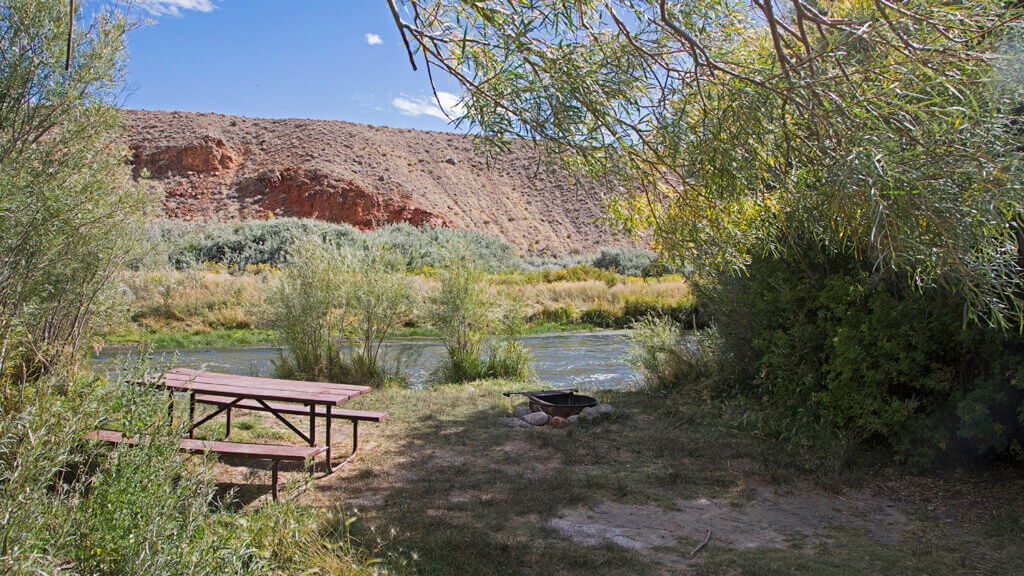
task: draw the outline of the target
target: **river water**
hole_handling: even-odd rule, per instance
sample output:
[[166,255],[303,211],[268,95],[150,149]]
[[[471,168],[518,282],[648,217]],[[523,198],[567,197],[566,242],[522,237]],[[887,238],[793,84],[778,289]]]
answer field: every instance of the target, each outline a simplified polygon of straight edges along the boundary
[[[635,382],[635,371],[626,361],[629,344],[628,332],[619,331],[558,333],[523,337],[523,341],[533,356],[533,367],[538,379],[545,384],[561,388],[622,388],[630,386]],[[187,367],[234,374],[257,376],[273,376],[274,362],[278,357],[278,348],[262,346],[256,347],[205,348],[153,351],[151,366],[157,367]],[[414,384],[428,383],[430,374],[444,356],[444,347],[436,340],[424,338],[409,338],[390,341],[385,344],[390,358],[397,359],[397,367]],[[125,363],[135,359],[137,355],[132,348],[106,349],[93,359],[94,366],[101,371],[112,373]]]

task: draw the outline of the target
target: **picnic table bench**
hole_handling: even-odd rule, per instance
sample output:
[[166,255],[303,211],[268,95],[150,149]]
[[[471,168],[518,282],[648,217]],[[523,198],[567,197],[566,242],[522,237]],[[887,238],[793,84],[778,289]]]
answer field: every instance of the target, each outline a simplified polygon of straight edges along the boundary
[[[179,449],[185,452],[196,453],[209,453],[258,459],[271,460],[271,477],[272,497],[275,502],[278,498],[278,465],[280,461],[294,461],[303,462],[308,461],[323,453],[327,448],[320,446],[302,446],[261,444],[217,441],[187,438],[179,440]],[[95,440],[117,445],[122,444],[137,444],[140,440],[136,437],[124,438],[122,432],[113,430],[95,430],[84,437],[89,440]]]
[[[271,460],[273,498],[277,499],[278,462],[283,461],[313,461],[323,453],[328,474],[353,458],[358,448],[358,421],[380,422],[387,418],[386,412],[343,410],[335,408],[350,399],[370,391],[371,387],[320,382],[311,382],[240,376],[182,368],[176,368],[161,374],[150,375],[141,382],[167,389],[169,394],[168,413],[173,420],[175,392],[188,394],[189,401],[187,438],[181,440],[179,447],[182,451],[220,454]],[[231,431],[231,416],[233,408],[269,412],[305,442],[307,446],[242,443],[226,441]],[[334,466],[331,450],[331,432],[333,420],[349,420],[353,423],[352,451],[344,460]],[[197,440],[193,437],[195,429],[221,414],[225,414],[227,420],[224,441]],[[86,437],[115,444],[137,443],[138,439],[125,439],[119,431],[97,430]],[[285,415],[309,417],[308,432],[301,431]],[[325,422],[325,443],[318,446],[316,435],[316,418],[323,418]],[[196,421],[196,404],[213,405],[215,410]]]

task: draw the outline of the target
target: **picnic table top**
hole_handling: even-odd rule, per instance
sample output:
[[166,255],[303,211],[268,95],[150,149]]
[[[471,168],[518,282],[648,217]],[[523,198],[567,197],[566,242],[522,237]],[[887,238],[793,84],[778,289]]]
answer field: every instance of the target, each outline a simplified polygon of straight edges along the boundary
[[174,368],[162,374],[151,375],[147,380],[170,389],[222,396],[312,404],[338,405],[354,397],[371,391],[371,387],[365,386],[319,382],[297,381],[226,374],[183,368]]

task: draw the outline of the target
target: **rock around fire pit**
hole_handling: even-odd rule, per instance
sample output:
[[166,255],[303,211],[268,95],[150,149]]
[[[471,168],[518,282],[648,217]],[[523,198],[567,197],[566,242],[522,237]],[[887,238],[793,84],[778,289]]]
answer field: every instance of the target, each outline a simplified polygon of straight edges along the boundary
[[[564,428],[575,424],[579,419],[588,420],[598,420],[612,413],[612,407],[607,404],[598,404],[592,397],[575,394],[575,390],[522,392],[530,401],[528,406],[520,406],[512,409],[510,417],[503,418],[505,424],[513,427],[550,426],[554,428]],[[508,396],[516,393],[504,393]]]

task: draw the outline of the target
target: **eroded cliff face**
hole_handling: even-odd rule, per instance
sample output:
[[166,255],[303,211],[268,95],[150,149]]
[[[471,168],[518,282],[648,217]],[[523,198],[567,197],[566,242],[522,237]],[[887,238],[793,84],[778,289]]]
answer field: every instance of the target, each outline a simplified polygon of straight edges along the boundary
[[147,186],[164,192],[163,209],[168,217],[192,220],[226,220],[283,217],[308,217],[367,229],[404,222],[412,225],[474,229],[504,238],[524,253],[571,253],[625,243],[600,221],[602,196],[594,184],[581,185],[545,168],[526,147],[489,165],[475,150],[470,136],[379,127],[332,121],[259,119],[200,113],[124,111],[135,176]]
[[253,178],[242,182],[239,187],[247,195],[260,199],[260,205],[271,215],[311,218],[337,223],[346,223],[363,230],[373,229],[380,226],[398,223],[407,223],[418,227],[425,226],[449,228],[453,225],[442,216],[410,204],[390,199],[365,188],[356,181],[336,176],[319,169],[305,169],[297,167],[290,167],[279,170],[268,170]]

